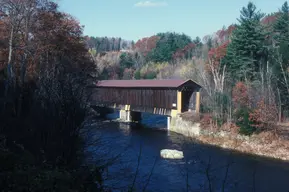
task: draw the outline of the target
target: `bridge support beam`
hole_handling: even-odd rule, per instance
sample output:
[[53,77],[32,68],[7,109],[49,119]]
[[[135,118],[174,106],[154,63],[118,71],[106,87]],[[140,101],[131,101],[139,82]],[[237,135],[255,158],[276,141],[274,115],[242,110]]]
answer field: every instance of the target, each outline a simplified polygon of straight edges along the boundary
[[179,91],[177,93],[177,111],[178,113],[182,113],[182,101],[183,103],[182,98],[182,93],[183,92]]
[[167,116],[167,130],[170,130],[171,123],[171,119],[172,117],[171,116]]
[[196,94],[196,102],[195,106],[196,104],[195,110],[196,114],[199,114],[200,112],[200,99],[201,101],[200,91],[197,91]]
[[120,110],[119,113],[119,118],[124,121],[127,121],[128,117],[127,118],[128,114],[127,116],[127,111],[125,110]]
[[131,111],[127,110],[129,111],[126,111],[126,120],[127,122],[131,122]]

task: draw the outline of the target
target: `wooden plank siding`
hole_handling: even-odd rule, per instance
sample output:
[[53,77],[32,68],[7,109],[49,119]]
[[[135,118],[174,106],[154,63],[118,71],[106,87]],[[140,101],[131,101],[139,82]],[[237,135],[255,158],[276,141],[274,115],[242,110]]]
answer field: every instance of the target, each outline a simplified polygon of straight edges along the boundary
[[89,89],[93,89],[94,93],[91,100],[91,105],[103,107],[111,107],[116,109],[143,112],[147,112],[157,114],[165,115],[174,116],[178,113],[181,113],[188,110],[192,93],[200,90],[201,86],[191,80],[170,79],[166,80],[107,80],[99,81],[88,87]]
[[155,89],[143,88],[139,89],[135,88],[134,89],[130,88],[97,88],[98,91],[94,95],[94,101],[106,104],[129,105],[132,107],[143,107],[156,108],[154,107],[160,108],[171,109],[176,108],[172,106],[173,103],[177,104],[177,89],[167,89],[161,88]]

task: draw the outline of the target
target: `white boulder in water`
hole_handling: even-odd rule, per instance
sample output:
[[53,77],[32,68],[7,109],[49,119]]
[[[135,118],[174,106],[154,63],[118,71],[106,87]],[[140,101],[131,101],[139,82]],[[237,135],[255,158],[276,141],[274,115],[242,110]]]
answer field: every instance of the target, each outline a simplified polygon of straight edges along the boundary
[[184,152],[176,150],[168,149],[164,149],[160,151],[160,154],[162,158],[169,159],[182,159],[184,158],[183,153]]

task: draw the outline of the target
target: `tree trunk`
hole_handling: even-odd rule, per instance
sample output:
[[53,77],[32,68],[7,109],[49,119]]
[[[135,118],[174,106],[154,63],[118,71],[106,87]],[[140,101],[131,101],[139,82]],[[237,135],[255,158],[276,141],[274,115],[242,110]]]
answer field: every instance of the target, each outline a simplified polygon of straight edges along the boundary
[[7,72],[8,80],[6,80],[5,85],[4,99],[3,106],[3,113],[6,109],[6,106],[8,98],[8,94],[9,88],[12,83],[13,75],[12,62],[13,46],[14,30],[14,26],[12,25],[10,34],[9,45],[9,53],[8,57]]
[[29,35],[29,29],[28,29],[30,21],[30,14],[28,13],[26,18],[25,21],[25,26],[24,43],[24,55],[23,53],[22,58],[20,76],[20,94],[18,98],[18,116],[22,115],[21,114],[22,108],[23,90],[23,87],[25,83],[26,70],[27,62],[27,58]]
[[280,92],[279,88],[277,88],[279,103],[279,109],[278,120],[280,124],[282,121],[282,104],[281,99]]

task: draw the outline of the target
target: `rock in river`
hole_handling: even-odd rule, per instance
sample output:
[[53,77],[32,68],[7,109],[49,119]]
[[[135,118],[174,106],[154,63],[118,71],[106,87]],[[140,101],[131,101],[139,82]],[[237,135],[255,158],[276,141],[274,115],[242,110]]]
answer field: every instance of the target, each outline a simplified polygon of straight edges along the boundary
[[184,158],[183,153],[184,152],[176,150],[168,149],[164,149],[160,151],[160,154],[162,158],[169,159],[182,159]]

